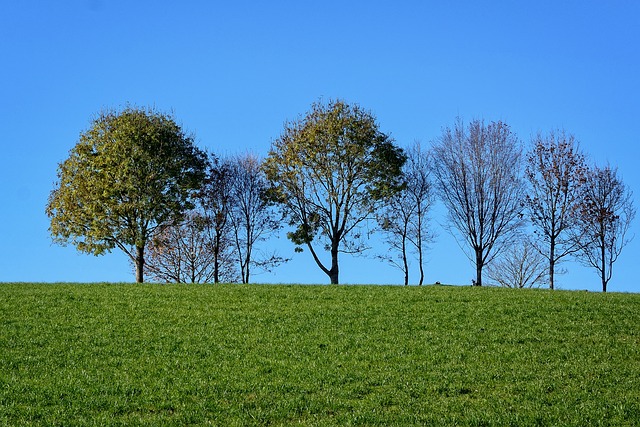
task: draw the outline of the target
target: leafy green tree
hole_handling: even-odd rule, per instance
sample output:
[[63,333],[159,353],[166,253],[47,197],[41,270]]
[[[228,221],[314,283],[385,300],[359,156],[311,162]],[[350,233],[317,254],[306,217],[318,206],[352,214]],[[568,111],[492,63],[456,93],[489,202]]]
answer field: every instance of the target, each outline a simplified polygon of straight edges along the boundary
[[193,207],[190,199],[193,193],[202,183],[207,162],[205,153],[198,149],[172,117],[152,109],[127,107],[121,111],[104,111],[93,120],[89,129],[83,133],[67,159],[58,166],[58,181],[49,197],[46,212],[50,219],[50,231],[54,242],[62,244],[72,243],[81,252],[101,255],[117,247],[128,255],[136,267],[136,282],[143,282],[145,247],[155,231],[167,225],[179,222],[185,211]]
[[[356,105],[351,105],[339,100],[323,104],[317,101],[305,116],[286,124],[283,134],[274,141],[264,164],[264,169],[271,184],[270,193],[274,200],[279,203],[294,230],[288,234],[289,239],[298,246],[306,245],[320,269],[328,276],[332,284],[339,283],[338,252],[360,252],[364,249],[358,242],[360,226],[369,219],[379,206],[403,187],[402,176],[402,167],[406,159],[402,149],[396,146],[388,135],[381,132],[374,116]],[[315,245],[318,241],[330,254],[330,265],[324,264]]]

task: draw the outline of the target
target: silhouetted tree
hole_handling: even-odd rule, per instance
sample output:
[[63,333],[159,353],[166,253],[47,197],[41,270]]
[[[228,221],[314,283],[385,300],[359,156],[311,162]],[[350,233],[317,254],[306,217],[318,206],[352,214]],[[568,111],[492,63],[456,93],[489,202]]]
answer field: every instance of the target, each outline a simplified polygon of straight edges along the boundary
[[450,231],[457,230],[471,250],[468,255],[476,267],[475,285],[482,286],[482,269],[500,250],[504,243],[513,237],[521,222],[523,187],[521,176],[521,144],[505,122],[492,122],[486,126],[482,120],[474,120],[466,128],[459,118],[453,128],[444,128],[442,135],[433,147],[433,172],[437,192],[447,209],[449,221],[447,227]]
[[202,210],[202,214],[208,225],[206,229],[210,239],[213,258],[213,277],[214,283],[219,283],[223,275],[223,268],[229,268],[230,260],[234,258],[233,229],[230,217],[234,204],[234,178],[235,171],[232,162],[210,155],[210,164],[206,178],[199,194],[199,200]]
[[533,243],[548,262],[548,277],[550,289],[554,289],[554,277],[557,264],[565,257],[575,252],[579,249],[576,239],[572,238],[571,228],[576,226],[581,187],[584,183],[587,168],[584,157],[580,152],[574,136],[563,131],[539,134],[535,137],[531,151],[527,155],[526,177],[529,185],[526,200],[531,222],[535,229]]
[[249,283],[252,267],[266,272],[289,260],[279,256],[274,252],[263,252],[256,253],[258,243],[264,241],[275,234],[281,227],[281,219],[274,210],[273,203],[266,196],[268,185],[266,177],[262,167],[262,161],[254,155],[248,154],[230,159],[232,170],[232,207],[230,211],[230,219],[233,231],[235,249],[243,283]]
[[627,234],[636,212],[632,200],[632,193],[617,175],[617,170],[608,166],[601,168],[596,166],[590,169],[587,175],[586,183],[583,187],[578,219],[578,232],[576,236],[580,246],[578,257],[585,265],[595,268],[601,278],[602,292],[607,292],[607,285],[612,276],[613,265],[620,255],[622,250],[631,241]]
[[417,254],[419,269],[419,286],[424,283],[424,255],[425,245],[433,239],[434,234],[428,228],[428,213],[433,203],[434,193],[430,175],[429,153],[421,147],[420,142],[416,142],[407,149],[407,161],[403,168],[405,187],[389,200],[388,204],[381,209],[378,218],[378,223],[386,235],[385,241],[392,250],[378,256],[403,271],[405,285],[409,284],[409,271],[408,252],[413,251]]

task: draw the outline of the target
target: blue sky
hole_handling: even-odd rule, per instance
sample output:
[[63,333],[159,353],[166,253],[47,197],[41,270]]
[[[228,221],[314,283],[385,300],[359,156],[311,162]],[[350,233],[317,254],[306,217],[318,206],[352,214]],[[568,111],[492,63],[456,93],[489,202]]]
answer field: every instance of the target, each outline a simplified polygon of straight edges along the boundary
[[[390,133],[402,147],[417,139],[427,144],[439,135],[442,127],[452,125],[456,117],[506,121],[525,143],[535,132],[561,128],[576,135],[593,163],[614,165],[635,194],[640,194],[638,117],[640,112],[640,1],[541,1],[522,2],[430,1],[277,1],[267,2],[70,0],[62,1],[6,0],[0,3],[0,134],[1,148],[0,281],[133,281],[133,274],[126,258],[117,252],[98,258],[77,253],[73,247],[52,246],[44,207],[55,180],[57,164],[64,160],[95,113],[106,107],[119,107],[128,103],[171,111],[186,129],[195,133],[198,145],[223,155],[249,150],[264,156],[286,121],[304,113],[315,99],[343,98],[373,111],[383,131]],[[446,218],[440,206],[433,211],[434,229],[439,235],[428,254],[426,282],[469,284],[475,270],[451,236],[438,225]],[[274,273],[254,277],[257,282],[326,283],[328,278],[315,266],[308,252],[293,255],[293,246],[283,237],[271,243],[294,260]],[[402,273],[369,257],[345,258],[340,261],[342,283],[400,283]],[[640,291],[636,262],[640,257],[640,239],[635,239],[617,260],[609,291]],[[558,277],[560,288],[599,290],[597,275],[574,262],[566,262],[568,273]]]

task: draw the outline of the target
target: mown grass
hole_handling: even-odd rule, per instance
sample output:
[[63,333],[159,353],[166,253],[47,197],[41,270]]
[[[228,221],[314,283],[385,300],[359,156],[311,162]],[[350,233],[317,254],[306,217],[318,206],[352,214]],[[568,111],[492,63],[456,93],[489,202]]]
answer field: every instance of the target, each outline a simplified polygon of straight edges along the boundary
[[0,284],[0,425],[88,426],[93,425],[365,425],[470,425],[477,426],[510,425],[639,425],[640,417],[640,295],[433,286],[418,288],[371,286],[245,286]]

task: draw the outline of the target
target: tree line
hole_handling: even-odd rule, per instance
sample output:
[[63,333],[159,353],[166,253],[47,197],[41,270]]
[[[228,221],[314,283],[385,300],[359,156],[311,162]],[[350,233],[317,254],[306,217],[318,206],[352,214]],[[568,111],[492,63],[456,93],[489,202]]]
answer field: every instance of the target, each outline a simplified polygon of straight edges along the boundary
[[635,215],[631,192],[619,176],[615,167],[590,165],[573,134],[560,130],[537,134],[527,148],[506,123],[475,119],[468,123],[459,118],[426,147],[417,142],[403,149],[388,134],[381,131],[375,115],[359,106],[340,100],[314,103],[306,113],[286,123],[264,159],[250,153],[224,158],[199,149],[171,115],[149,108],[130,107],[100,112],[58,168],[58,179],[46,205],[52,239],[59,244],[73,244],[79,251],[99,255],[119,247],[135,266],[137,283],[147,275],[156,281],[188,283],[249,282],[254,270],[270,271],[288,260],[266,249],[268,241],[285,228],[297,252],[307,250],[332,284],[339,283],[339,253],[364,253],[373,232],[382,234],[387,251],[377,256],[399,269],[408,286],[410,261],[417,258],[419,285],[424,283],[424,251],[435,240],[430,212],[437,199],[447,210],[445,229],[454,235],[477,270],[473,285],[483,286],[485,271],[491,282],[510,287],[554,286],[560,263],[570,256],[596,270],[605,293],[618,256],[629,241],[629,228]]

